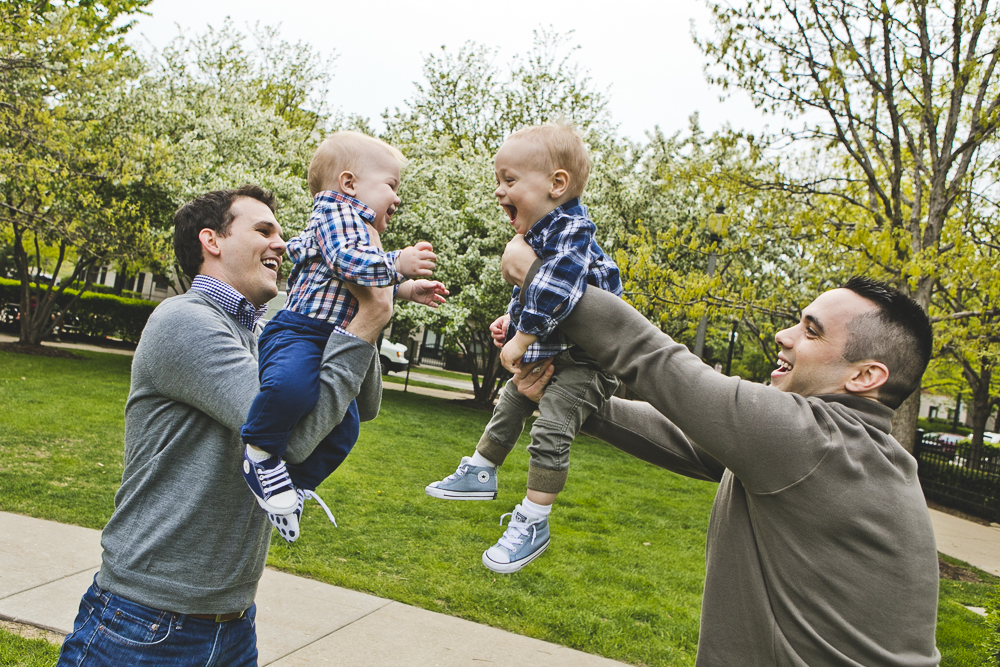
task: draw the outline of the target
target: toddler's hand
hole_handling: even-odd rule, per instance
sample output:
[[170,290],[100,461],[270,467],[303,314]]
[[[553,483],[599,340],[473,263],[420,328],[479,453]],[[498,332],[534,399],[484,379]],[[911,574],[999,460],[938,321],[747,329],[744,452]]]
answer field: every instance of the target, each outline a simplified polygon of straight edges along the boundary
[[510,341],[503,345],[500,356],[502,366],[512,373],[515,373],[521,359],[527,350],[527,346],[516,335]]
[[410,301],[423,304],[435,309],[441,304],[446,302],[444,296],[450,293],[441,282],[422,279],[412,280],[412,288],[410,294]]
[[510,320],[509,312],[505,314],[496,319],[490,326],[489,329],[495,345],[499,348],[503,348],[506,340],[506,332],[508,328]]
[[396,262],[396,268],[398,272],[407,278],[418,278],[431,276],[436,262],[436,256],[432,250],[432,244],[422,241],[413,246],[408,247],[401,250]]

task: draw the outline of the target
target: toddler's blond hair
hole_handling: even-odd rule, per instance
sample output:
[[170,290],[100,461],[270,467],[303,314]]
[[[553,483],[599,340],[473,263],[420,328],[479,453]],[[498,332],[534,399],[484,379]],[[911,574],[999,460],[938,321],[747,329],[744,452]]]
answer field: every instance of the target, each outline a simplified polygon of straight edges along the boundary
[[587,149],[579,132],[575,126],[569,123],[556,122],[526,127],[512,134],[507,140],[525,140],[534,142],[540,149],[542,163],[535,166],[548,173],[564,168],[570,176],[570,183],[567,193],[577,198],[582,195],[589,177],[591,162]]
[[341,173],[345,171],[360,172],[365,168],[373,152],[381,151],[395,159],[401,168],[407,160],[399,150],[383,141],[356,131],[338,131],[325,139],[315,152],[308,170],[308,183],[311,195],[315,196],[319,192],[326,190],[335,190]]

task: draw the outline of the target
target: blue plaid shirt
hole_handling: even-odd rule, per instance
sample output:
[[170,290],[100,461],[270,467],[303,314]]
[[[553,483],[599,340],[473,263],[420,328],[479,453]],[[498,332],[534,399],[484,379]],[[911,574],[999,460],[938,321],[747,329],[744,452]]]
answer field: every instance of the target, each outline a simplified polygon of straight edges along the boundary
[[583,294],[587,285],[592,285],[621,297],[623,290],[617,266],[602,250],[594,239],[596,228],[590,219],[587,208],[576,197],[552,211],[532,226],[524,238],[543,262],[525,293],[525,306],[520,304],[520,289],[515,287],[508,311],[512,319],[507,334],[508,341],[517,331],[538,336],[538,340],[528,348],[521,363],[529,363],[551,357],[572,346],[572,342],[560,333],[557,326],[572,310]]
[[229,314],[236,318],[239,323],[252,332],[255,330],[256,322],[267,312],[267,306],[256,307],[233,287],[213,277],[199,274],[192,281],[190,289],[202,292],[214,300]]
[[304,232],[290,240],[286,251],[294,266],[288,280],[288,296],[284,308],[305,315],[330,322],[339,329],[343,329],[357,313],[358,303],[344,283],[373,287],[395,285],[406,279],[397,273],[395,266],[399,251],[385,252],[372,245],[365,223],[372,223],[376,213],[360,201],[337,192],[324,191],[316,194],[309,224]]

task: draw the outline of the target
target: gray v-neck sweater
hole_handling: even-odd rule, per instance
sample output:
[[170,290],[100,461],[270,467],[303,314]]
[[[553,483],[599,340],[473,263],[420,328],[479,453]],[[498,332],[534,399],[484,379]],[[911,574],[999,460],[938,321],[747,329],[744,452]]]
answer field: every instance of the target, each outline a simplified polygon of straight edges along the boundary
[[699,667],[843,666],[931,667],[941,660],[935,645],[938,571],[934,534],[917,475],[916,461],[890,436],[892,409],[871,400],[845,394],[805,397],[717,373],[617,297],[590,288],[560,327],[567,335],[650,403],[614,399],[586,423],[584,430],[637,457],[688,476],[720,482],[707,533],[706,576],[697,661]]
[[[240,474],[243,448],[238,431],[258,390],[257,335],[240,324],[210,297],[194,290],[162,302],[151,315],[135,354],[125,415],[125,461],[122,484],[115,498],[115,512],[102,533],[103,559],[97,585],[119,596],[156,609],[184,613],[218,614],[245,610],[252,604],[267,556],[271,526]],[[363,340],[333,333],[326,349],[321,372],[321,396],[316,408],[294,431],[286,458],[300,462],[341,419],[356,395],[362,421],[376,416],[382,389],[374,347]]]

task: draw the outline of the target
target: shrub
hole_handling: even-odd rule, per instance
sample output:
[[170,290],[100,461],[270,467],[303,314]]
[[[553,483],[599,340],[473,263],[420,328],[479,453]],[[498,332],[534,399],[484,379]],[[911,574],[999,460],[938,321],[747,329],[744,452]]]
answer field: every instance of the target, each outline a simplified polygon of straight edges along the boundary
[[[64,326],[87,335],[97,337],[113,337],[132,342],[137,342],[148,319],[157,304],[149,301],[119,297],[103,294],[94,294],[89,292],[84,293],[66,316]],[[0,279],[0,303],[17,303],[20,299],[20,281]],[[76,290],[67,289],[60,298],[59,303],[67,303],[77,294]]]
[[[87,289],[88,293],[107,294],[114,295],[115,290],[113,286],[93,284]],[[66,280],[61,280],[60,286],[65,285],[69,289],[78,291],[83,287],[83,283],[77,281],[70,283]],[[121,294],[115,296],[120,296],[124,298],[141,299],[141,294],[137,292],[128,290],[123,290]]]

